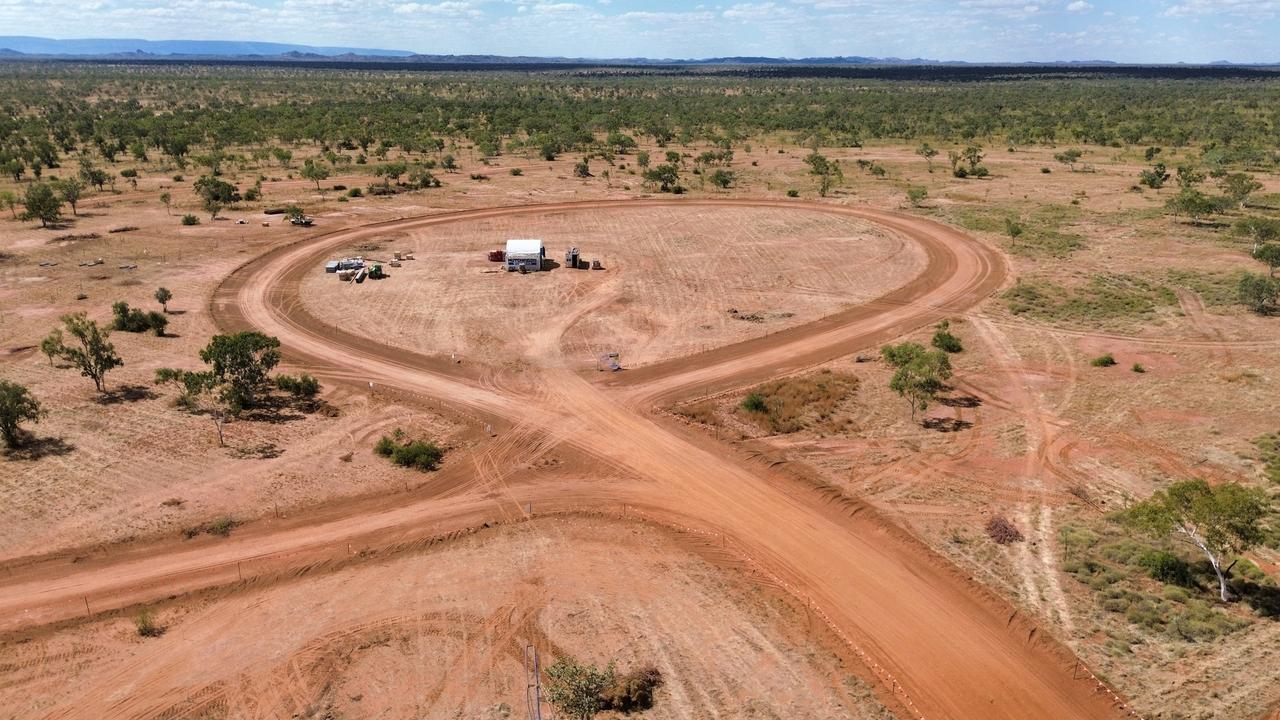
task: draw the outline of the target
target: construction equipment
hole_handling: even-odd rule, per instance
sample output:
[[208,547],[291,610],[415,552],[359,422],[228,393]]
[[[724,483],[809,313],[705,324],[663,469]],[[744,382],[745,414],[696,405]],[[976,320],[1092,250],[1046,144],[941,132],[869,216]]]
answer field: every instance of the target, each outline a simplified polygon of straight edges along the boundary
[[381,280],[389,276],[384,272],[381,264],[373,264],[368,271],[368,278],[375,280]]
[[325,266],[325,273],[336,273],[339,268],[339,261],[334,260],[332,261],[328,261]]
[[492,250],[487,253],[488,260],[492,262],[504,262],[506,254],[504,250]]
[[578,247],[571,247],[566,251],[565,258],[566,266],[575,269],[579,268],[579,261],[580,253]]
[[597,357],[596,367],[597,371],[609,370],[610,371],[619,371],[621,368],[618,352],[606,352]]
[[357,284],[362,284],[366,278],[370,274],[367,268],[361,267],[356,273],[353,279]]
[[591,262],[591,270],[603,270],[604,268],[600,260],[598,259],[593,259]]

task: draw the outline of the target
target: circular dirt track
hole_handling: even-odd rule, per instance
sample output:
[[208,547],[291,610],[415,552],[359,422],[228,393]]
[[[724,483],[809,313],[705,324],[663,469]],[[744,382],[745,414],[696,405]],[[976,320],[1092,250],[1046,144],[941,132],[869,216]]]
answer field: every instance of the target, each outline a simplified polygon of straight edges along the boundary
[[[383,343],[423,354],[455,353],[469,360],[498,365],[528,361],[530,335],[576,309],[589,294],[602,300],[568,329],[553,363],[564,356],[591,366],[589,359],[606,350],[622,350],[628,368],[677,358],[803,324],[884,295],[923,271],[926,260],[923,250],[907,237],[851,216],[808,209],[685,204],[661,209],[628,206],[535,212],[477,219],[461,217],[340,247],[338,254],[390,258],[393,250],[411,250],[418,258],[390,271],[393,277],[386,282],[341,283],[317,266],[301,278],[299,295],[308,313],[331,326],[374,330]],[[486,261],[485,253],[518,236],[545,240],[548,272],[522,274],[505,272],[502,264]],[[583,260],[578,271],[565,266],[564,249],[580,247]],[[604,271],[586,270],[588,258],[603,261]]]
[[[173,546],[114,561],[25,572],[0,585],[0,616],[52,619],[89,594],[132,600],[224,582],[244,558],[275,572],[287,572],[346,542],[383,546],[482,521],[511,519],[529,502],[536,513],[609,509],[713,538],[812,608],[870,668],[904,716],[937,718],[1124,717],[1123,705],[1060,645],[995,596],[857,500],[815,491],[792,476],[744,461],[718,442],[674,430],[650,412],[653,403],[699,387],[743,383],[802,368],[888,340],[945,315],[964,312],[999,287],[1007,274],[1001,255],[956,230],[925,219],[872,209],[770,201],[657,201],[583,203],[479,210],[408,219],[322,235],[270,253],[232,275],[214,298],[214,311],[224,328],[252,327],[281,338],[288,357],[329,380],[394,387],[503,423],[504,430],[449,469],[474,476],[443,497],[388,499],[319,511],[314,522],[298,520],[274,531],[247,531],[197,551]],[[586,291],[575,306],[532,333],[525,347],[537,361],[533,378],[514,390],[490,370],[402,349],[318,321],[299,302],[299,283],[331,250],[386,234],[460,220],[621,206],[654,209],[700,206],[796,208],[865,219],[917,242],[927,257],[923,273],[877,299],[788,330],[589,382],[572,361],[555,361],[567,330],[586,314],[610,302],[608,288]],[[618,469],[615,481],[534,483],[510,490],[503,477],[533,450],[559,446],[583,453]]]

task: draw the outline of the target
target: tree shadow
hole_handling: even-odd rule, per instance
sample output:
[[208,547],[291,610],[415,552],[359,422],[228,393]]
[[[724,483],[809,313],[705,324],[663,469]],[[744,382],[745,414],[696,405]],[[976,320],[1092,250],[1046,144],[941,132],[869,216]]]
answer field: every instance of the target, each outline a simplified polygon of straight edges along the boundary
[[9,448],[4,451],[4,456],[9,460],[22,461],[34,461],[50,456],[64,456],[75,450],[75,446],[66,442],[60,437],[35,437],[32,433],[20,430],[20,441],[17,447]]
[[243,410],[239,415],[239,420],[254,422],[264,422],[272,424],[278,424],[305,419],[305,415],[300,412],[295,402],[290,398],[272,394],[259,397],[253,407]]
[[1280,619],[1280,587],[1260,584],[1247,580],[1232,583],[1241,600],[1247,603],[1262,616],[1272,619]]
[[157,397],[156,393],[148,386],[126,384],[102,394],[97,399],[98,404],[105,405],[117,404],[123,402],[134,402],[153,399]]
[[937,402],[942,405],[955,408],[975,408],[982,405],[982,400],[976,396],[970,395],[964,395],[957,397],[941,397],[937,399]]
[[924,428],[945,433],[956,432],[968,429],[973,426],[973,422],[954,418],[940,418],[930,417],[924,419],[922,424]]

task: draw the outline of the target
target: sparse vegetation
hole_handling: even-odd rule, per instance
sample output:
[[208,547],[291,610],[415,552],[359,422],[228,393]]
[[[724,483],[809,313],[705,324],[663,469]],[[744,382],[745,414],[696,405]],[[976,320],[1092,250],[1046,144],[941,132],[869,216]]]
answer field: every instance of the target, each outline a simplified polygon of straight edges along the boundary
[[141,610],[134,618],[134,623],[137,634],[141,637],[148,638],[160,637],[166,629],[155,621],[151,612],[147,610]]
[[106,393],[105,378],[107,372],[124,364],[116,352],[113,344],[108,341],[109,331],[100,329],[95,321],[89,320],[84,313],[76,313],[62,317],[65,333],[75,341],[73,345],[62,344],[62,335],[57,335],[59,345],[54,349],[57,356],[63,359],[79,370],[83,376],[92,379],[99,393]]
[[47,414],[41,405],[25,386],[5,380],[0,380],[0,436],[6,448],[13,449],[22,444],[21,424],[28,422],[37,423]]
[[931,345],[935,348],[951,354],[959,353],[963,351],[963,343],[958,337],[950,332],[950,321],[944,320],[937,324],[934,335],[931,340]]
[[1003,295],[1010,312],[1044,321],[1077,323],[1090,321],[1132,319],[1148,316],[1161,307],[1176,306],[1177,295],[1166,286],[1131,275],[1108,274],[1094,276],[1081,286],[1063,286],[1044,280],[1021,279]]
[[373,448],[376,454],[387,458],[397,465],[425,472],[435,470],[444,456],[444,450],[431,442],[420,440],[407,440],[401,428],[397,428],[391,436],[383,435]]
[[1117,362],[1113,355],[1109,352],[1089,360],[1092,367],[1105,368],[1115,366]]
[[925,411],[943,390],[945,381],[951,377],[952,371],[947,353],[941,350],[930,351],[916,343],[906,342],[899,345],[886,346],[882,350],[882,355],[896,370],[890,382],[890,389],[909,402],[913,421],[917,411]]
[[745,397],[740,406],[748,418],[775,434],[793,433],[815,424],[831,422],[840,406],[856,392],[859,382],[857,376],[826,370],[819,372],[770,382],[756,387]]
[[1260,543],[1263,538],[1261,523],[1270,512],[1270,501],[1260,490],[1230,482],[1212,486],[1202,480],[1187,480],[1172,485],[1128,509],[1124,517],[1130,525],[1155,537],[1175,537],[1197,548],[1209,562],[1218,581],[1221,601],[1228,602],[1233,598],[1226,578],[1232,567],[1225,562]]

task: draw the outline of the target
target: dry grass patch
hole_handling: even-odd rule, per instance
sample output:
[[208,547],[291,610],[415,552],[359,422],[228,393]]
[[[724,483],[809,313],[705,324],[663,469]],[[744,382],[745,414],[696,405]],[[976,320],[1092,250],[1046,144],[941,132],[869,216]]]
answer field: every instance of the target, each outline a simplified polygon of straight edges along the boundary
[[753,388],[739,405],[739,412],[748,419],[773,433],[793,433],[817,423],[830,423],[842,404],[854,394],[859,384],[858,377],[851,374],[824,370],[817,373],[769,382]]

